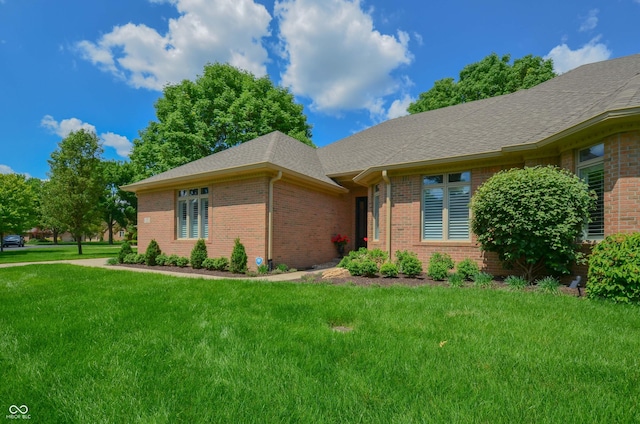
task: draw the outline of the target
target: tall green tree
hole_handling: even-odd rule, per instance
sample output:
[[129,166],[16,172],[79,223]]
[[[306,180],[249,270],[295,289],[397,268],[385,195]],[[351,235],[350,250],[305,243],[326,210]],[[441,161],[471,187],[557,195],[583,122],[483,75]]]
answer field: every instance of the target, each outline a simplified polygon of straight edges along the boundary
[[21,234],[35,223],[37,219],[36,196],[33,186],[23,175],[15,174],[0,174],[0,252],[3,251],[2,242],[5,235],[12,233]]
[[113,232],[115,225],[119,225],[123,229],[136,224],[137,206],[137,199],[134,193],[127,192],[120,189],[120,187],[133,182],[133,168],[129,162],[109,161],[105,161],[102,165],[105,189],[100,201],[100,209],[102,214],[102,218],[107,227],[109,244],[113,244]]
[[100,198],[104,191],[104,181],[101,164],[102,148],[95,133],[82,129],[71,133],[59,143],[58,148],[52,153],[49,161],[50,169],[48,175],[50,179],[46,201],[50,203],[47,207],[57,215],[57,220],[68,229],[77,242],[78,254],[82,254],[82,236],[91,231],[96,222],[100,222],[101,217],[99,207]]
[[311,146],[311,127],[307,122],[302,105],[296,103],[292,94],[285,88],[274,86],[268,77],[257,78],[249,72],[239,70],[227,64],[207,64],[202,75],[197,77],[195,81],[185,80],[178,84],[165,86],[163,95],[155,104],[157,120],[149,123],[148,127],[140,132],[140,137],[135,140],[130,158],[136,173],[136,179],[141,179],[220,151],[276,130],[280,131]]
[[58,236],[68,230],[66,226],[61,220],[56,208],[59,206],[56,198],[54,198],[55,194],[53,191],[53,183],[49,180],[43,183],[40,193],[39,208],[39,225],[44,229],[51,230],[54,244],[58,245]]
[[431,89],[420,94],[419,98],[408,107],[407,111],[412,114],[506,94],[512,93],[521,89],[530,88],[554,77],[553,64],[551,59],[545,60],[538,56],[528,55],[514,61],[510,65],[510,55],[499,56],[493,53],[478,62],[467,65],[460,71],[458,83],[452,78],[446,78],[436,81]]

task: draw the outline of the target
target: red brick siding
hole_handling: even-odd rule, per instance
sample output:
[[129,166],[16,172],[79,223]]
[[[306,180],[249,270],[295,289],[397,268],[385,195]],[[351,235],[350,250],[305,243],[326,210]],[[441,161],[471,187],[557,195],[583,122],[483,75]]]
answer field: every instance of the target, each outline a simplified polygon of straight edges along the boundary
[[605,167],[605,235],[620,233],[627,233],[640,231],[640,131],[635,131],[612,136],[605,140],[605,155],[604,159]]
[[284,181],[277,181],[274,185],[273,254],[274,265],[282,263],[295,268],[301,269],[328,262],[335,258],[337,254],[335,247],[331,242],[331,237],[339,233],[350,237],[350,243],[346,247],[347,252],[353,247],[355,211],[355,198],[354,194],[335,195],[312,190]]

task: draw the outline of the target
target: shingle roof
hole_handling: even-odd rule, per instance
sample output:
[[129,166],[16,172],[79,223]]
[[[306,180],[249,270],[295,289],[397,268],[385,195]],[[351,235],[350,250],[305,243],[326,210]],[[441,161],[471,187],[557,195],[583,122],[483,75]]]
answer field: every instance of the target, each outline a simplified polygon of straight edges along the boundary
[[128,186],[134,188],[216,172],[221,173],[257,165],[285,170],[330,186],[341,187],[328,177],[357,174],[370,168],[421,162],[496,152],[510,146],[524,146],[538,143],[608,112],[636,107],[640,116],[640,54],[621,58],[582,66],[530,89],[510,94],[389,120],[320,149],[315,149],[277,131],[229,149],[184,165]]
[[387,121],[320,149],[319,154],[328,175],[352,174],[372,167],[425,161],[499,151],[506,146],[521,145],[536,143],[608,111],[640,106],[640,54],[582,66],[530,89],[501,96],[407,116]]

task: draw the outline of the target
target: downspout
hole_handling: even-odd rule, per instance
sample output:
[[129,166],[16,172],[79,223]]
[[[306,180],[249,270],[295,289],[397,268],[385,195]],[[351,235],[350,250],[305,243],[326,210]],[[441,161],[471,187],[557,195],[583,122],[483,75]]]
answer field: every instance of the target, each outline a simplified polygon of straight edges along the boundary
[[269,204],[268,215],[268,242],[267,240],[268,248],[267,256],[268,262],[268,268],[270,271],[273,270],[273,209],[273,195],[274,183],[282,178],[282,171],[278,171],[278,175],[270,179],[269,184],[268,200]]
[[386,249],[389,255],[390,260],[392,256],[391,247],[391,187],[391,182],[387,174],[387,170],[382,170],[382,178],[386,184],[385,188],[386,198]]

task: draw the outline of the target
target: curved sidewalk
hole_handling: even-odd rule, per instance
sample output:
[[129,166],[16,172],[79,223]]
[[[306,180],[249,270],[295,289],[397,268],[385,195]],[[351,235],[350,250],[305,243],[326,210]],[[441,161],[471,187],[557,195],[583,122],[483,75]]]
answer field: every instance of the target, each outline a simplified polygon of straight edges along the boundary
[[106,264],[107,258],[95,258],[93,259],[87,259],[65,260],[45,262],[28,262],[0,264],[0,268],[4,268],[31,265],[66,264],[115,270],[122,270],[134,272],[151,273],[168,275],[180,277],[192,278],[215,279],[237,279],[263,281],[287,281],[299,279],[306,275],[321,272],[326,270],[299,271],[265,276],[249,277],[231,274],[228,276],[217,276],[194,273],[183,273],[164,270],[160,267],[147,269],[110,265]]

